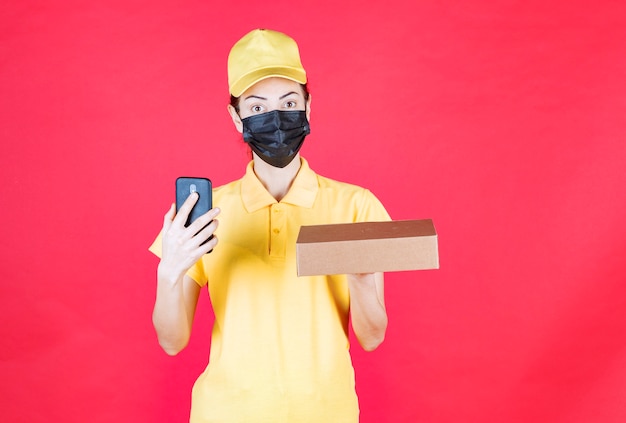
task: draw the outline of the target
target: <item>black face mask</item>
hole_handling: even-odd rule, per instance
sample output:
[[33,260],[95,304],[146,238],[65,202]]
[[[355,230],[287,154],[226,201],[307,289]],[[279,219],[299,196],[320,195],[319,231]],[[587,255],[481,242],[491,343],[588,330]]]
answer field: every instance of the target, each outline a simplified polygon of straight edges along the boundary
[[256,154],[267,163],[275,167],[283,168],[291,162],[302,146],[304,139],[310,132],[310,128],[305,111],[283,111],[276,110],[242,119],[244,141],[248,143]]

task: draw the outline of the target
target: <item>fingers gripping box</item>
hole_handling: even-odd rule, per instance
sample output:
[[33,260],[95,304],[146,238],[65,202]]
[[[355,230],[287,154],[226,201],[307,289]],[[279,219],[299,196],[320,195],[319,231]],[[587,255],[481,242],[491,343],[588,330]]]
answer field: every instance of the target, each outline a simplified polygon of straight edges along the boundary
[[305,226],[301,227],[296,245],[298,276],[327,275],[338,274],[435,269],[439,269],[438,244],[437,234],[431,219],[424,220],[410,220]]

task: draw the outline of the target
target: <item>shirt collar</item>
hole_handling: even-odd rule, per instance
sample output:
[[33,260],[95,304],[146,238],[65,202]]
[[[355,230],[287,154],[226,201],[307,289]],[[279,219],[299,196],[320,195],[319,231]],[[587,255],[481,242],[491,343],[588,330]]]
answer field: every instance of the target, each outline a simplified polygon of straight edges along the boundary
[[[301,166],[287,194],[281,201],[281,203],[287,203],[302,207],[308,208],[312,207],[318,191],[318,183],[317,176],[314,171],[310,168],[307,161],[301,157]],[[244,205],[247,211],[251,213],[268,206],[277,202],[269,192],[267,191],[254,172],[253,167],[253,161],[251,161],[246,168],[246,172],[242,180],[241,189],[241,193]]]

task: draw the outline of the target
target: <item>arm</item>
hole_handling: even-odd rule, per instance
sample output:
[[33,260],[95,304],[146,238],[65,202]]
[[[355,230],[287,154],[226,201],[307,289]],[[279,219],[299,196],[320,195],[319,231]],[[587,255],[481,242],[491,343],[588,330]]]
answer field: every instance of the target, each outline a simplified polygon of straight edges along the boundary
[[362,347],[367,351],[373,351],[381,344],[384,339],[388,321],[384,301],[384,273],[372,273],[370,274],[358,274],[348,275],[348,284],[350,295],[350,315],[353,329]]
[[170,355],[175,355],[185,348],[190,338],[192,324],[201,287],[187,275],[172,282],[167,276],[161,275],[160,266],[157,275],[157,291],[153,314],[153,323],[159,343],[165,352]]
[[219,209],[214,209],[199,218],[188,227],[183,226],[193,205],[197,200],[197,196],[193,195],[184,203],[177,216],[173,205],[164,218],[164,223],[162,233],[162,257],[157,269],[157,288],[156,297],[152,318],[159,342],[165,352],[171,355],[177,355],[188,343],[200,289],[199,285],[185,274],[202,256],[215,247],[217,240],[216,236],[205,244],[199,245],[215,231],[218,222],[214,218],[219,214]]

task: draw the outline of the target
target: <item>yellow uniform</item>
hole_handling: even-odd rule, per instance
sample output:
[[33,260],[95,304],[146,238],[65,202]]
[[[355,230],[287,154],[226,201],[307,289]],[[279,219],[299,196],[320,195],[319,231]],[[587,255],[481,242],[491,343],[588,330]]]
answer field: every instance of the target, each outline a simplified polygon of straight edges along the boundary
[[[296,273],[295,245],[300,226],[305,225],[390,220],[387,212],[370,191],[356,186],[331,180],[315,174],[302,158],[302,166],[287,195],[279,203],[269,194],[255,175],[250,162],[243,178],[214,190],[214,205],[220,208],[219,243],[213,252],[204,256],[188,273],[200,286],[207,284],[215,315],[209,364],[193,386],[191,423],[268,422],[312,422],[357,423],[359,414],[348,340],[349,293],[345,276],[298,277]],[[157,255],[160,251],[160,238],[151,248]]]

